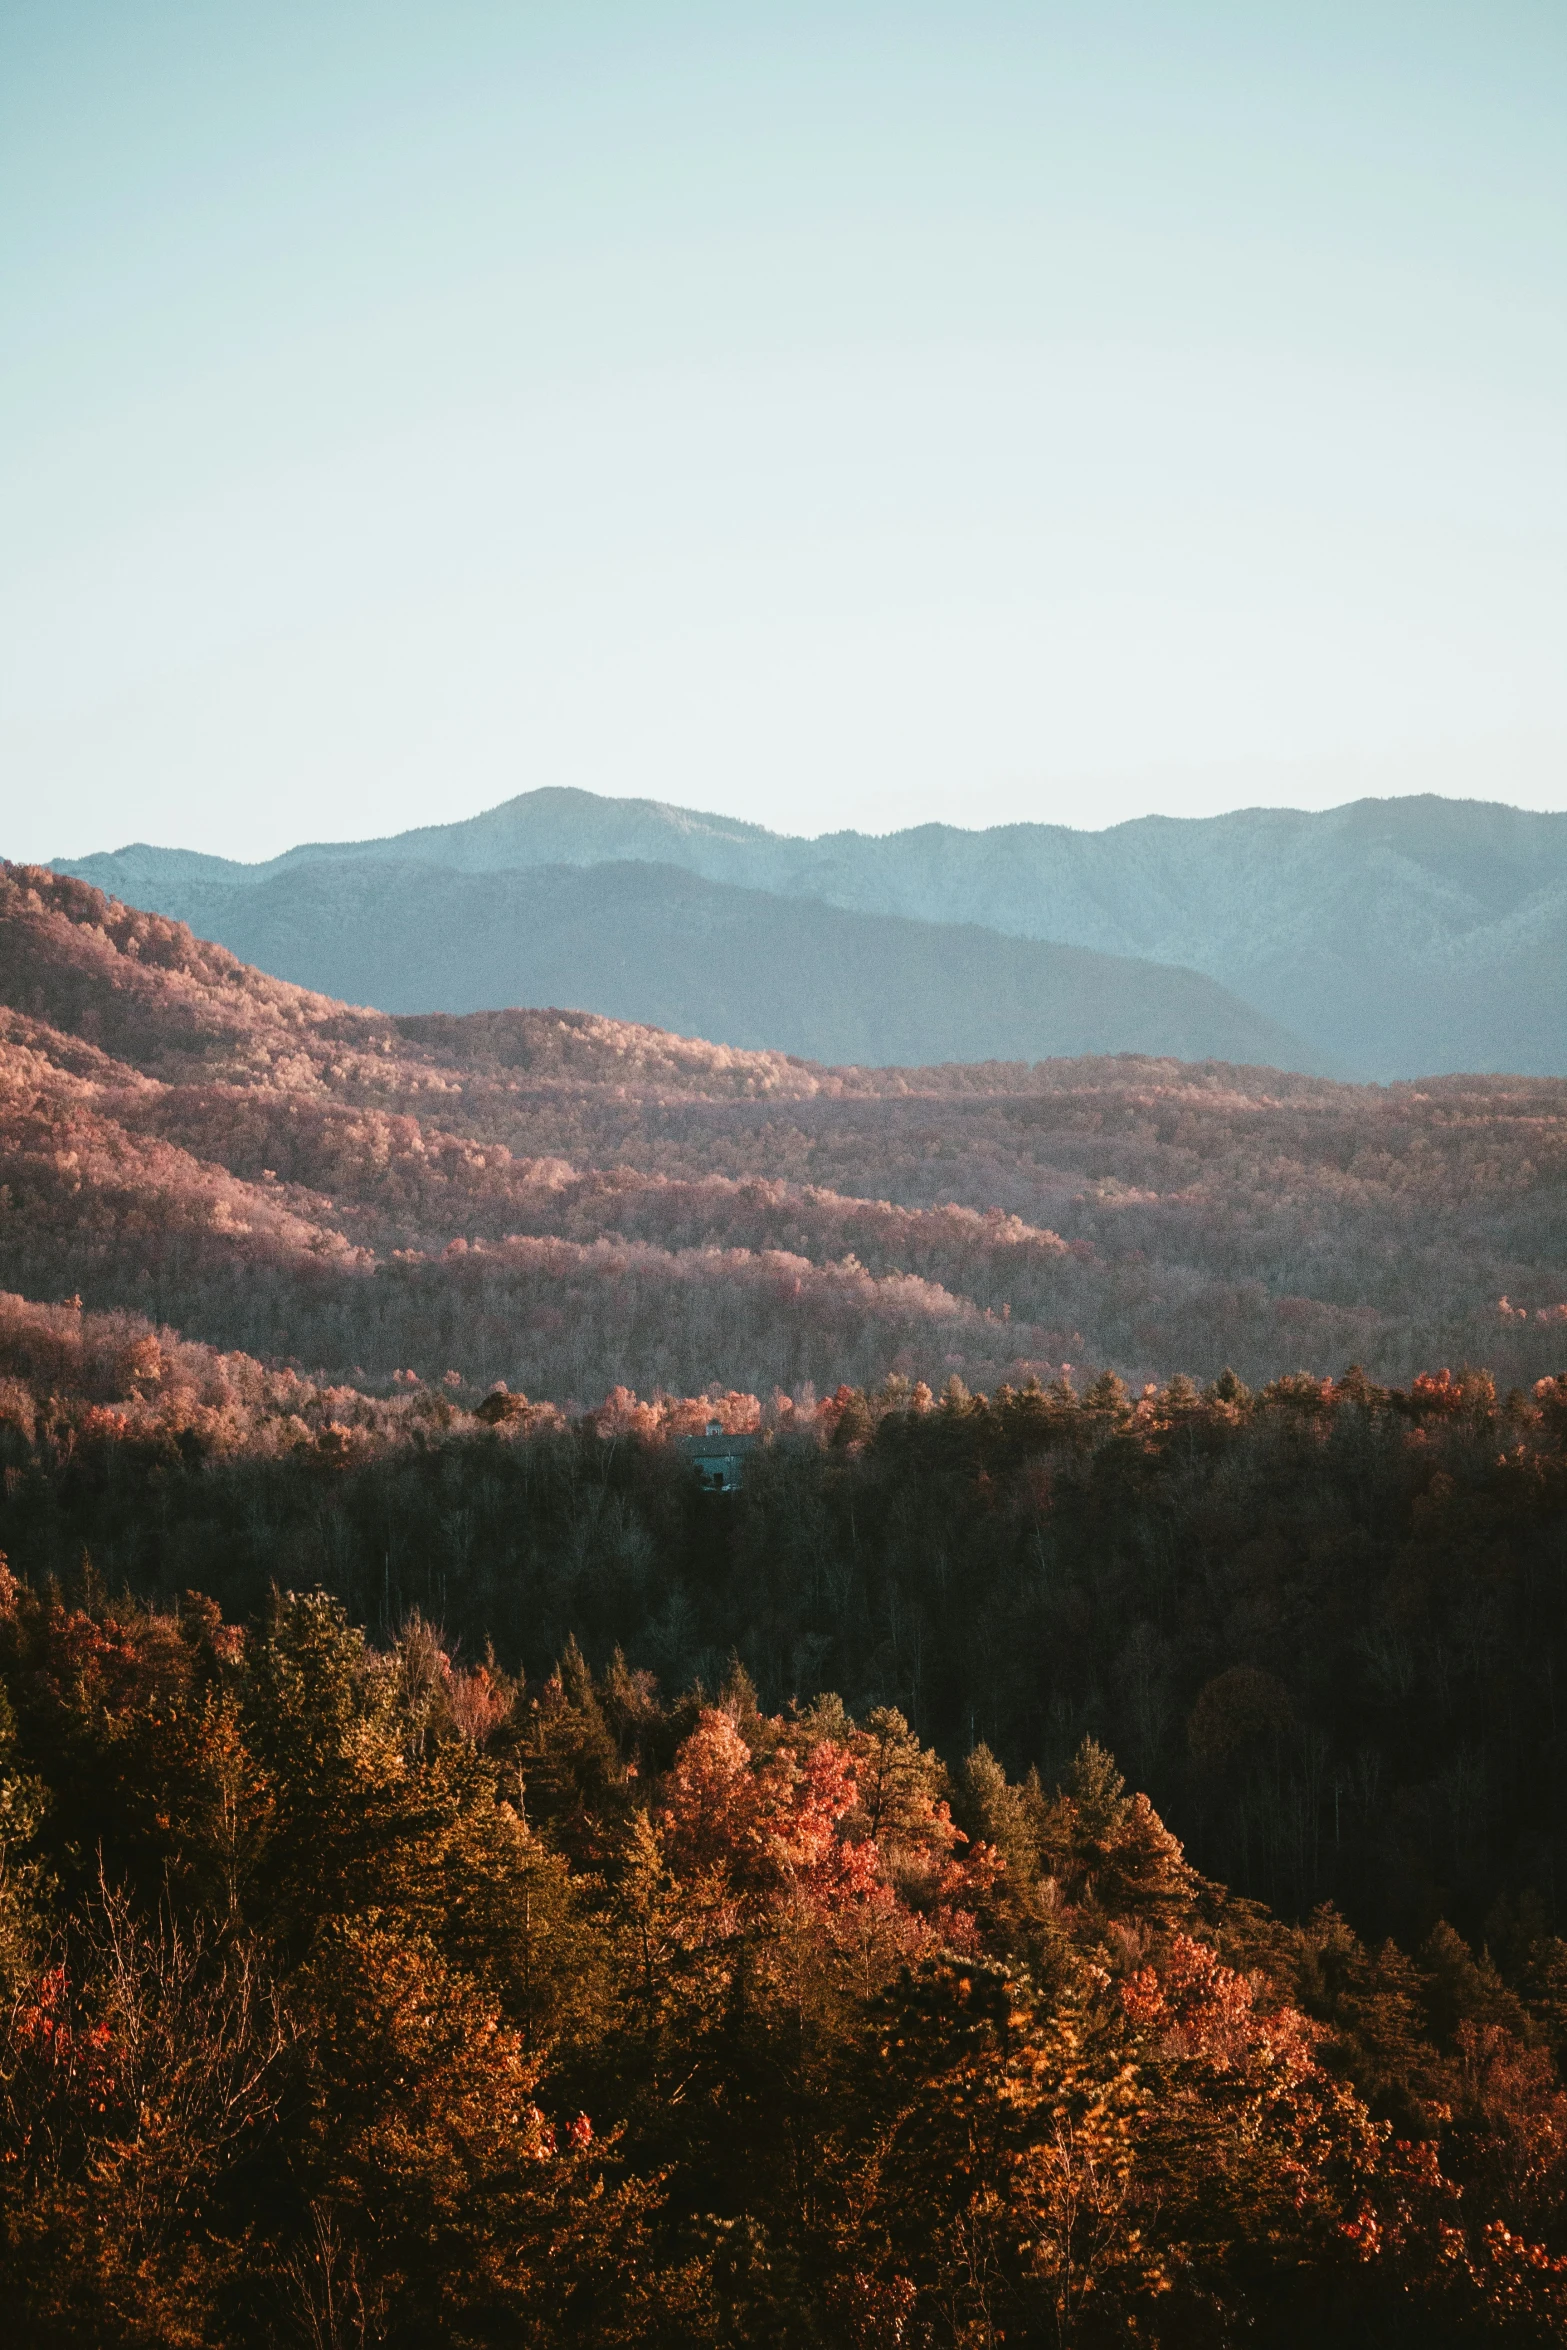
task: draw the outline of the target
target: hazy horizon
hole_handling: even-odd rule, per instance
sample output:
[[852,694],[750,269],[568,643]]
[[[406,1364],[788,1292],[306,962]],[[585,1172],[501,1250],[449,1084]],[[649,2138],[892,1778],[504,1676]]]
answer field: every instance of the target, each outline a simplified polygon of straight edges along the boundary
[[[1407,792],[1364,792],[1349,800],[1324,800],[1319,806],[1281,799],[1244,801],[1211,808],[1148,808],[1095,823],[1053,816],[978,818],[966,824],[953,817],[921,818],[890,825],[833,825],[810,831],[718,808],[700,808],[639,793],[601,793],[588,795],[602,800],[660,807],[679,814],[750,825],[779,836],[813,842],[847,834],[882,839],[936,822],[958,831],[983,833],[1030,823],[1049,824],[1072,832],[1108,832],[1152,818],[1174,821],[1214,819],[1260,812],[1327,814],[1366,799],[1433,797],[1458,805],[1494,806],[1543,813],[1567,813],[1566,809],[1472,792],[1437,792],[1414,787]],[[277,847],[253,856],[211,850],[189,840],[151,840],[138,835],[100,843],[97,850],[63,850],[13,861],[57,863],[138,846],[227,857],[231,863],[261,866],[291,850],[386,839],[475,820],[511,803],[504,799],[464,814],[430,816],[405,826],[344,833],[320,831],[280,843]],[[527,798],[532,790],[582,788],[538,786],[509,798]],[[14,855],[1,842],[0,855]]]
[[507,8],[477,0],[218,13],[186,0],[17,0],[0,23],[0,766],[5,854],[77,856],[140,837],[255,860],[305,838],[357,838],[470,815],[540,784],[657,799],[799,832],[1041,820],[1081,825],[1426,789],[1535,807],[1567,805],[1567,453],[1559,424],[1567,387],[1567,18],[1531,0],[1475,11],[1329,1],[1303,22],[1218,1],[886,6]]

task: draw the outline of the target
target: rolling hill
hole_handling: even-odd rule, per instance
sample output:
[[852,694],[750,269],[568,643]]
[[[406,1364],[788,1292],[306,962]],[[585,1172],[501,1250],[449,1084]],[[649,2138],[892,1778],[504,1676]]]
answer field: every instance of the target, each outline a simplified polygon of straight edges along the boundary
[[208,1344],[382,1384],[412,1368],[475,1399],[493,1379],[563,1403],[624,1385],[683,1394],[957,1377],[976,1387],[1110,1365],[1137,1380],[1233,1367],[1248,1381],[1360,1362],[1378,1378],[1444,1363],[1486,1362],[1508,1383],[1554,1373],[1567,1355],[1562,1238],[1567,1183],[1567,1084],[1530,1078],[1355,1087],[1262,1067],[1131,1056],[839,1070],[554,1009],[397,1016],[348,1006],[254,970],[182,927],[39,868],[0,867],[0,1290],[145,1318]]
[[818,901],[708,881],[672,866],[634,862],[479,872],[382,860],[329,859],[290,866],[254,886],[202,883],[183,903],[194,925],[255,966],[313,989],[392,1012],[471,1012],[505,1005],[566,1004],[747,1049],[775,1048],[838,1064],[888,1065],[1049,1057],[1116,1050],[1309,1066],[1314,1056],[1298,1037],[1192,971],[1000,934],[975,924],[946,924],[841,910]]
[[[248,954],[269,943],[281,913],[243,915],[236,891],[265,891],[275,907],[326,867],[340,870],[344,906],[371,891],[371,866],[425,867],[423,929],[450,919],[450,875],[485,876],[549,867],[635,863],[678,868],[700,880],[863,914],[962,925],[1200,973],[1300,1040],[1296,1056],[1311,1065],[1382,1079],[1467,1070],[1557,1074],[1567,1067],[1567,816],[1431,797],[1363,801],[1321,814],[1253,809],[1207,819],[1146,818],[1098,832],[1035,824],[974,831],[932,825],[880,838],[848,832],[808,841],[658,803],[545,788],[471,819],[370,842],[304,845],[257,867],[140,845],[58,866],[134,902],[186,919]],[[342,957],[330,985],[352,998],[377,1000],[368,957],[357,975]],[[931,1060],[951,1046],[899,1040],[888,1056]],[[296,945],[303,951],[318,898],[300,897]],[[1167,1049],[1141,1030],[1115,1032],[1128,1049]],[[813,1033],[799,1048],[841,1058],[839,1045]],[[573,951],[586,974],[593,949],[587,940]],[[689,918],[672,896],[671,926]],[[770,944],[787,935],[771,915]]]

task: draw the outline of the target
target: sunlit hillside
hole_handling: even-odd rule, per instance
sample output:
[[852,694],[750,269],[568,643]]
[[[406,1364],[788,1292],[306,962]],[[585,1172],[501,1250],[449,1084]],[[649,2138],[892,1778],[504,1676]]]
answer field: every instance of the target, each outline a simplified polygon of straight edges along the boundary
[[1567,1081],[1496,1079],[1353,1088],[1266,1069],[1127,1058],[897,1070],[824,1068],[552,1010],[390,1019],[266,978],[175,925],[38,870],[8,868],[0,885],[0,1282],[27,1296],[132,1308],[213,1343],[383,1380],[400,1368],[588,1400],[618,1383],[688,1392],[713,1382],[763,1392],[908,1376],[938,1386],[1112,1366],[1133,1381],[1232,1368],[1253,1383],[1299,1367],[1403,1380],[1434,1362],[1491,1364],[1505,1383],[1539,1378],[1560,1362],[1567,1304],[1558,1240],[1567,1145]]

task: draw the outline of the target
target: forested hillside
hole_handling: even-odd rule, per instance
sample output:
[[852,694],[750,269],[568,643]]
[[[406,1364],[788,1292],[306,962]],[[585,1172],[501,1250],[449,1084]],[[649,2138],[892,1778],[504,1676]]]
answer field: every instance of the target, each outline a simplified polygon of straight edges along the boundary
[[704,1496],[672,1435],[709,1411],[755,1425],[755,1398],[608,1404],[582,1421],[500,1397],[479,1417],[420,1387],[379,1402],[79,1311],[6,1304],[1,1320],[0,1790],[8,1864],[0,1884],[0,2234],[12,2320],[38,2344],[724,2345],[1269,2344],[1555,2342],[1567,2332],[1567,1943],[1559,1937],[1567,1380],[1499,1406],[1482,1379],[1159,1392],[855,1393],[772,1418],[739,1497]]
[[[1292,1376],[1254,1395],[1228,1376],[1201,1393],[1181,1379],[1133,1399],[1114,1378],[941,1394],[895,1379],[871,1393],[845,1386],[814,1406],[731,1391],[644,1400],[621,1388],[587,1414],[405,1375],[380,1397],[184,1342],[133,1319],[0,1300],[0,1444],[5,1466],[4,1548],[35,1581],[70,1577],[85,1550],[106,1582],[164,1600],[198,1584],[242,1619],[263,1607],[271,1582],[326,1587],[383,1634],[418,1607],[478,1657],[491,1639],[507,1665],[542,1674],[574,1638],[601,1662],[620,1649],[671,1687],[717,1683],[738,1655],[769,1707],[832,1686],[854,1707],[894,1702],[949,1757],[985,1742],[1015,1770],[1062,1771],[1085,1734],[1111,1745],[1214,1873],[1298,1916],[1328,1897],[1377,1930],[1422,1935],[1441,1914],[1481,1930],[1498,1900],[1554,1901],[1566,1868],[1556,1688],[1567,1671],[1567,1606],[1559,1576],[1567,1527],[1567,1382],[1498,1399],[1487,1376],[1422,1375],[1404,1390]],[[680,1439],[713,1418],[756,1439],[740,1495],[704,1497]]]
[[691,1393],[714,1382],[762,1393],[960,1376],[971,1386],[1112,1367],[1133,1383],[1232,1368],[1253,1385],[1302,1366],[1402,1382],[1434,1364],[1486,1363],[1506,1387],[1559,1368],[1567,1319],[1561,1229],[1567,1158],[1567,1082],[1517,1079],[1353,1088],[1257,1068],[1120,1059],[907,1070],[825,1069],[775,1053],[743,1053],[566,1012],[392,1018],[349,1008],[255,973],[181,927],[39,870],[4,869],[0,901],[0,1282],[28,1297],[133,1309],[211,1343],[383,1384],[396,1369],[586,1402],[619,1383]]

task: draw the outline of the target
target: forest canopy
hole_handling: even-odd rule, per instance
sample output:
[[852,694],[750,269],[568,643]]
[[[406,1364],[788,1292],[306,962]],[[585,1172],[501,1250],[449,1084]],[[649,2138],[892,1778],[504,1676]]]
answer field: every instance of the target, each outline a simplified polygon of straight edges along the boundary
[[[182,930],[47,874],[9,867],[0,881],[0,1776],[0,2278],[23,2338],[44,2345],[748,2346],[952,2350],[998,2345],[1559,2342],[1567,2338],[1567,1736],[1567,1309],[1559,1241],[1567,1085],[1497,1078],[1353,1089],[1270,1071],[1129,1061],[916,1071],[827,1070],[555,1011],[393,1021],[268,980]],[[704,1489],[696,1449],[714,1423],[744,1466],[737,1492]]]
[[193,1594],[167,1613],[109,1600],[91,1577],[41,1589],[0,1584],[0,1781],[8,1832],[0,1927],[0,2245],[12,2318],[30,2343],[747,2344],[1204,2343],[1559,2339],[1567,2316],[1567,2098],[1559,2084],[1567,1947],[1521,1913],[1503,1966],[1443,1925],[1412,1955],[1364,1941],[1331,1906],[1291,1928],[1206,1881],[1100,1745],[1082,1741],[1059,1785],[1011,1778],[984,1746],[949,1771],[891,1707],[853,1716],[834,1696],[768,1713],[741,1669],[671,1702],[619,1656],[595,1674],[574,1646],[536,1682],[457,1660],[421,1617],[372,1646],[327,1594],[278,1594],[248,1631]]

